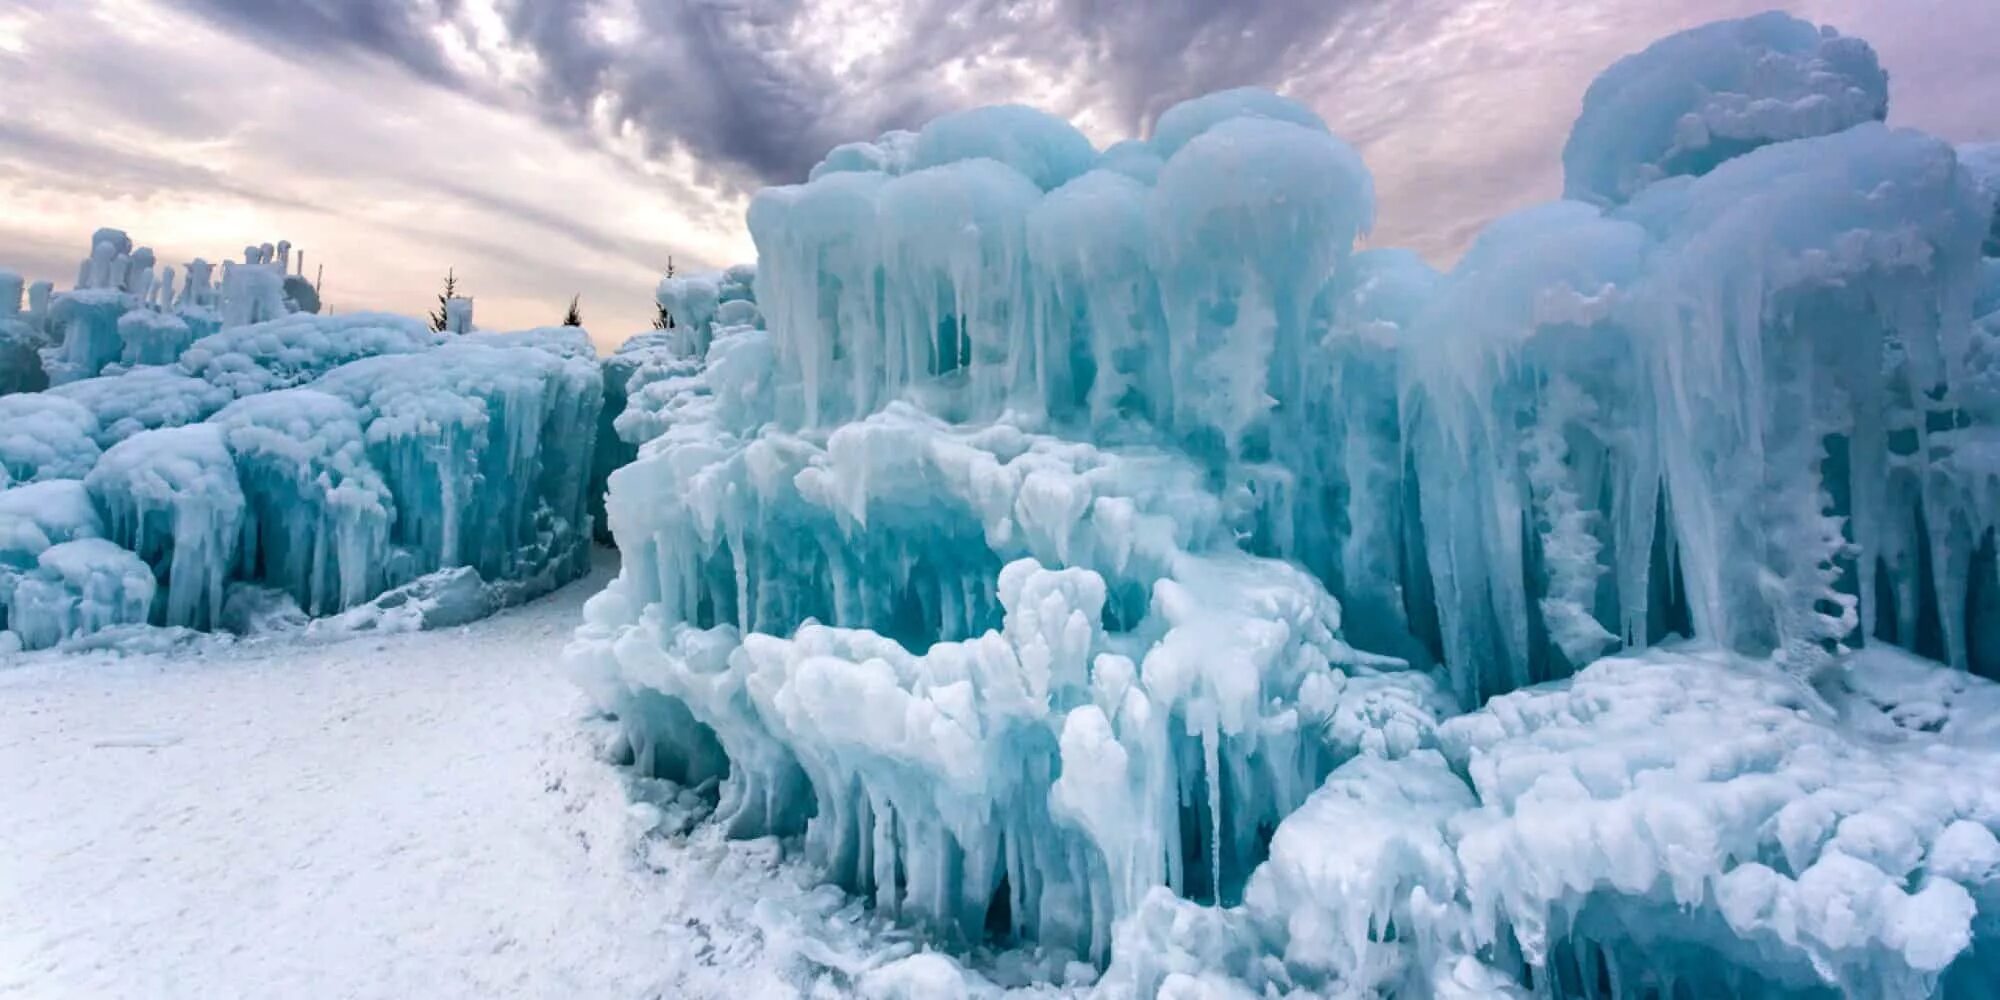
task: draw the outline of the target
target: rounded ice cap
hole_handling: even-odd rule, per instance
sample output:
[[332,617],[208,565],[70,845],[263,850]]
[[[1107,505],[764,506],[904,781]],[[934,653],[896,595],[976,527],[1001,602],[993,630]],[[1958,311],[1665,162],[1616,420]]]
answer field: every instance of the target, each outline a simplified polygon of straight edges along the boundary
[[1419,369],[1438,367],[1460,372],[1473,362],[1491,362],[1511,355],[1527,339],[1545,327],[1589,327],[1607,318],[1622,294],[1641,278],[1652,241],[1646,230],[1632,221],[1607,216],[1597,207],[1568,200],[1521,208],[1492,222],[1482,231],[1423,312],[1414,329],[1438,349],[1418,353]]
[[656,289],[656,300],[681,324],[697,328],[706,326],[714,316],[720,301],[720,275],[714,272],[695,272],[662,279]]
[[1336,261],[1349,253],[1356,237],[1372,228],[1375,207],[1372,177],[1358,153],[1331,133],[1284,121],[1252,117],[1225,121],[1203,132],[1168,160],[1159,175],[1151,206],[1152,232],[1164,277],[1191,277],[1246,264],[1277,285],[1312,294],[1325,279]]
[[1437,295],[1446,278],[1413,251],[1402,248],[1375,248],[1356,253],[1334,276],[1323,291],[1331,313],[1328,337],[1338,339],[1367,339],[1385,347],[1393,347],[1396,336],[1410,327]]
[[1672,35],[1616,62],[1593,82],[1564,149],[1565,197],[1605,205],[1621,204],[1655,181],[1679,175],[1702,175],[1729,159],[1771,143],[1835,133],[1864,122],[1886,118],[1889,84],[1872,48],[1864,42],[1776,11],[1747,18],[1715,22]]
[[809,171],[808,180],[815,180],[827,174],[847,172],[878,172],[896,175],[909,170],[917,134],[903,130],[890,130],[872,142],[848,142],[834,147]]
[[1301,104],[1261,88],[1245,87],[1211,93],[1176,104],[1161,115],[1156,124],[1151,144],[1154,152],[1163,159],[1170,159],[1194,138],[1227,121],[1244,118],[1272,120],[1330,133],[1330,129],[1318,115]]
[[0,397],[0,465],[15,484],[41,480],[82,478],[98,461],[101,450],[95,439],[100,425],[93,412],[78,402],[43,392],[30,392]]
[[996,160],[1018,170],[1046,192],[1095,167],[1099,155],[1090,141],[1067,121],[1026,106],[1009,104],[981,107],[946,115],[932,121],[917,135],[911,169],[915,170],[979,158]]
[[1121,174],[1148,185],[1154,183],[1164,162],[1163,158],[1147,140],[1124,140],[1105,148],[1100,161],[1100,169]]

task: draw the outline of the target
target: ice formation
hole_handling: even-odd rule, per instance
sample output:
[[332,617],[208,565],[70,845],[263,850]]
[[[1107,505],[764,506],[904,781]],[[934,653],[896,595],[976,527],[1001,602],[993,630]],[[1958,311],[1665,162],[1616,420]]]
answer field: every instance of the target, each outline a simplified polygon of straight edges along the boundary
[[[292,616],[417,609],[388,619],[436,628],[546,591],[587,569],[603,376],[587,334],[572,328],[447,336],[409,318],[367,313],[325,317],[294,309],[299,295],[282,293],[291,247],[251,246],[215,287],[206,261],[189,264],[183,290],[152,276],[152,255],[115,230],[99,230],[75,290],[57,295],[47,315],[58,332],[39,352],[55,387],[0,397],[0,632],[9,648],[70,646],[101,630],[249,627]],[[1,322],[29,326],[17,311]]]
[[1253,954],[1232,976],[1254,988],[1305,989],[1316,995],[1446,996],[1469,977],[1488,984],[1471,996],[1991,996],[1999,971],[1989,953],[2000,879],[1994,731],[1980,716],[2000,704],[2000,685],[1948,672],[1890,649],[1856,654],[1839,681],[1818,693],[1784,672],[1712,652],[1656,651],[1604,659],[1566,680],[1505,695],[1440,727],[1439,746],[1396,761],[1362,757],[1342,767],[1280,827],[1239,908],[1195,918],[1187,901],[1159,896],[1122,933],[1118,960],[1104,981],[1111,996],[1149,996],[1167,982],[1213,970],[1203,952]]
[[21,309],[22,278],[11,271],[0,271],[0,394],[37,391],[48,386],[146,366],[172,366],[194,342],[225,327],[238,327],[319,311],[318,293],[301,275],[285,271],[293,259],[289,243],[246,247],[241,261],[224,261],[221,283],[214,282],[215,266],[200,257],[185,264],[183,283],[177,285],[173,266],[160,267],[153,249],[138,245],[121,229],[97,229],[71,291],[56,294],[47,281],[29,286],[27,311]]
[[1615,63],[1592,83],[1564,151],[1565,197],[1601,204],[1623,204],[1652,183],[1675,176],[1704,174],[1726,161],[1765,144],[1829,134],[1862,122],[1884,120],[1888,106],[1888,78],[1868,44],[1775,11],[1741,20],[1721,21],[1673,35]]
[[[1590,90],[1564,156],[1569,199],[1495,221],[1449,273],[1398,250],[1353,248],[1374,222],[1373,181],[1358,155],[1299,103],[1252,89],[1208,95],[1162,113],[1152,136],[1096,151],[1067,123],[1019,106],[979,109],[832,151],[803,184],[762,191],[747,213],[759,257],[753,292],[732,303],[715,277],[669,279],[659,301],[693,330],[645,336],[604,366],[619,402],[605,505],[624,570],[588,607],[568,656],[644,770],[694,786],[719,780],[716,820],[737,836],[792,835],[832,879],[951,947],[1032,945],[1099,963],[1103,996],[1360,996],[1996,995],[2000,941],[2000,742],[1978,715],[2000,699],[2000,573],[1993,555],[2000,292],[1993,157],[1885,126],[1886,78],[1866,44],[1775,13],[1683,32],[1615,65]],[[934,962],[883,979],[950,979]]]

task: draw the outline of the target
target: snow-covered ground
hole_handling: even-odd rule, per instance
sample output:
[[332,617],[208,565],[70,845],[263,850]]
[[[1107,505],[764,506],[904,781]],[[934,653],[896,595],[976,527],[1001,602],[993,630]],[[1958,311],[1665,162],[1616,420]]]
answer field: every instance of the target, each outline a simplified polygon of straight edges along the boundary
[[660,811],[632,804],[621,772],[599,761],[599,739],[558,659],[583,602],[616,567],[612,557],[589,580],[467,628],[320,644],[275,640],[203,649],[198,657],[29,656],[0,669],[0,998],[381,997],[754,998],[847,991],[854,972],[912,948],[892,931],[868,928],[848,899],[779,857],[775,842],[726,843],[705,828],[676,838],[646,831]]

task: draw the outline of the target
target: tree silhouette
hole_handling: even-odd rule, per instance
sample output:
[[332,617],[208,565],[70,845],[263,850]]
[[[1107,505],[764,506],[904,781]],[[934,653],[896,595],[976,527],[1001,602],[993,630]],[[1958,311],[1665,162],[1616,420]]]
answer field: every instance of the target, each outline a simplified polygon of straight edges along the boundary
[[562,326],[579,327],[583,324],[580,312],[580,295],[573,296],[562,322]]
[[[653,329],[662,330],[674,329],[676,324],[672,316],[663,303],[656,303],[656,315],[653,321]],[[672,257],[670,255],[666,270],[666,277],[672,279],[675,275],[675,268]]]
[[431,327],[434,331],[443,332],[449,328],[447,301],[456,296],[455,269],[448,269],[448,273],[441,293],[438,298],[438,308],[430,314]]

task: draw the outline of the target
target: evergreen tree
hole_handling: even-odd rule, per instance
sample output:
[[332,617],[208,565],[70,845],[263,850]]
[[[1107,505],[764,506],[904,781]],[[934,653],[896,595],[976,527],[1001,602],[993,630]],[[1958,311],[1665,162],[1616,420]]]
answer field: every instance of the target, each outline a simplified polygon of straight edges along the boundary
[[449,327],[447,301],[456,296],[455,269],[449,269],[442,293],[438,296],[438,308],[430,314],[431,326],[434,331],[445,332]]
[[[664,304],[656,303],[656,314],[652,325],[655,330],[670,330],[676,327],[675,321]],[[671,255],[666,270],[666,277],[672,279],[675,275],[675,268]]]
[[562,326],[580,327],[582,323],[580,312],[580,295],[573,296],[562,322]]

